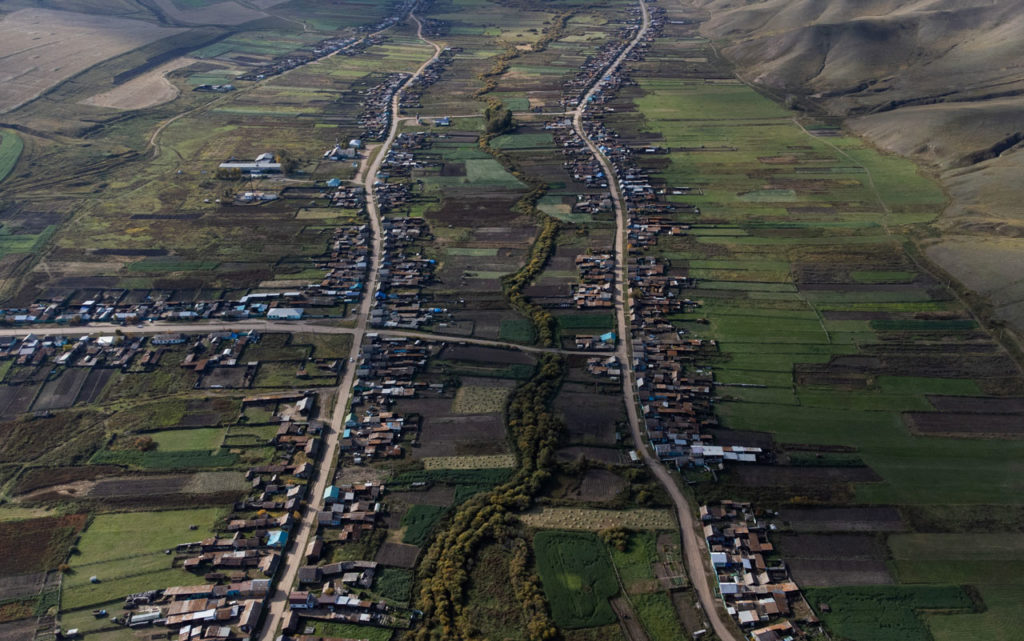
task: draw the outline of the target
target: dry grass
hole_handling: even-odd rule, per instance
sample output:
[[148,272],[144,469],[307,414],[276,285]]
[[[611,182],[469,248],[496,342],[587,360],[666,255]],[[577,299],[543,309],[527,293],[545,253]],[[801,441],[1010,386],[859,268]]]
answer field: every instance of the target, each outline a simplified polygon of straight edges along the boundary
[[100,62],[181,31],[136,20],[41,9],[23,9],[4,16],[0,23],[0,57],[4,61],[0,71],[0,84],[5,88],[0,94],[0,113],[9,111],[31,100],[60,82]]
[[600,530],[615,527],[623,527],[646,530],[666,530],[675,528],[676,524],[670,511],[650,509],[611,510],[553,507],[546,507],[520,516],[523,522],[532,527],[555,529],[582,530]]
[[422,459],[425,470],[450,469],[462,470],[481,469],[498,469],[515,467],[516,463],[515,455],[510,454],[501,454],[497,455],[469,456],[429,457]]
[[507,387],[479,386],[475,385],[463,385],[457,391],[452,404],[452,412],[456,414],[479,414],[499,412],[503,412],[511,389]]
[[131,110],[142,109],[171,101],[179,95],[179,90],[165,77],[169,72],[190,65],[195,59],[182,57],[168,62],[125,83],[107,91],[92,96],[81,101],[80,104],[123,110]]

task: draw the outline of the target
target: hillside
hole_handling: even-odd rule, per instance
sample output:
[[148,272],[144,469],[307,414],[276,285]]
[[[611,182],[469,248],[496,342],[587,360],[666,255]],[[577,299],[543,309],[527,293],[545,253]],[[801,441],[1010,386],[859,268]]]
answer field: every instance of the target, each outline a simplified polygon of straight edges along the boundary
[[985,296],[994,314],[1024,334],[1024,281],[1020,280],[1024,259],[1024,210],[1019,206],[1024,190],[1017,178],[1024,163],[1024,72],[1024,0],[835,0],[772,0],[744,3],[727,0],[692,0],[710,15],[701,29],[736,66],[739,76],[787,102],[847,119],[844,124],[885,150],[908,156],[936,174],[950,195],[951,203],[935,226],[942,233],[921,243],[929,257],[967,286]]

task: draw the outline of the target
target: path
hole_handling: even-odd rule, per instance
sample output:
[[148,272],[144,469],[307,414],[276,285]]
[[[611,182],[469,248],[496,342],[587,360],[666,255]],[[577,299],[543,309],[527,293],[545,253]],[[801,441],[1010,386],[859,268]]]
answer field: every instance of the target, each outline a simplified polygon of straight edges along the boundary
[[[348,365],[339,387],[334,411],[325,435],[325,452],[307,496],[310,502],[301,520],[292,530],[291,548],[283,556],[277,577],[276,591],[269,601],[267,613],[258,638],[264,641],[274,639],[287,609],[287,595],[304,560],[305,551],[311,536],[316,530],[316,510],[314,506],[319,504],[324,491],[330,482],[340,433],[348,406],[356,368]],[[418,25],[418,36],[435,47],[435,54],[422,65],[396,90],[392,99],[392,114],[389,127],[389,135],[374,158],[365,178],[367,212],[373,232],[372,258],[364,295],[357,314],[356,327],[350,331],[353,339],[349,360],[350,364],[358,357],[377,289],[383,245],[380,208],[373,190],[373,184],[381,163],[397,134],[399,105],[403,89],[410,80],[419,76],[428,65],[437,58],[441,50],[439,46],[422,38],[422,22],[414,15],[415,7],[408,14]]]
[[[587,136],[583,126],[583,117],[588,99],[599,89],[598,81],[584,96],[574,114],[573,124],[576,131],[599,161],[608,179],[616,216],[615,254],[619,270],[616,282],[616,313],[620,342],[616,355],[622,360],[624,369],[630,374],[623,377],[623,389],[628,418],[637,451],[653,475],[667,491],[673,502],[682,537],[687,570],[701,606],[715,633],[723,641],[743,641],[743,637],[724,616],[713,584],[705,565],[707,555],[704,538],[699,536],[691,505],[676,481],[665,466],[645,448],[638,409],[639,403],[633,367],[632,344],[629,323],[632,303],[625,285],[628,278],[628,268],[626,261],[625,241],[628,212],[611,162]],[[639,0],[643,16],[642,26],[634,38],[602,76],[606,76],[614,72],[644,35],[649,27],[649,13],[645,0]]]

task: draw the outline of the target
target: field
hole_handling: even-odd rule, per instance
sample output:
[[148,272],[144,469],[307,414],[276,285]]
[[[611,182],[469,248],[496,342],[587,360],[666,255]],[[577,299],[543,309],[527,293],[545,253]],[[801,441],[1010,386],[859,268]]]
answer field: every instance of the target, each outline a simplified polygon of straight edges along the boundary
[[179,93],[178,88],[167,79],[166,75],[172,71],[189,65],[195,60],[188,58],[178,58],[132,79],[114,88],[83,100],[81,104],[120,110],[144,109],[173,100]]
[[428,505],[414,505],[403,516],[401,524],[404,529],[404,533],[402,539],[403,543],[422,545],[428,541],[434,527],[445,512],[446,508]]
[[42,9],[22,9],[6,15],[0,21],[0,39],[4,44],[2,50],[5,62],[0,78],[5,87],[4,97],[0,101],[0,113],[7,112],[32,99],[61,81],[98,63],[137,47],[174,34],[180,30],[161,27],[141,21],[115,17]]
[[[836,634],[844,637],[866,641],[886,641],[897,638],[908,641],[931,641],[931,636],[920,614],[922,610],[956,612],[972,611],[975,605],[968,595],[959,587],[903,586],[879,587],[808,589],[805,594],[809,602],[816,605],[826,603],[832,612],[824,613],[818,608],[819,615]],[[933,614],[929,621],[941,625]]]
[[522,520],[530,527],[575,530],[586,530],[595,531],[617,527],[626,527],[639,529],[658,530],[672,529],[675,525],[671,513],[666,510],[645,509],[609,510],[582,508],[543,507],[538,510],[526,512],[521,515]]
[[[163,551],[180,543],[198,540],[213,534],[214,523],[225,514],[225,510],[218,508],[111,514],[103,514],[95,516],[78,543],[78,553],[69,561],[73,572],[65,578],[62,609],[71,610],[109,601],[149,587],[193,583],[196,577],[180,569],[171,569],[171,559]],[[99,577],[99,583],[93,584],[88,580],[93,576]],[[189,530],[192,524],[198,525],[198,530]]]
[[23,148],[23,141],[15,131],[3,128],[0,132],[0,181],[7,177],[14,169],[21,155]]
[[444,469],[486,469],[509,468],[514,467],[516,463],[515,456],[510,454],[499,454],[501,455],[482,456],[427,457],[422,459],[425,470]]
[[618,584],[604,546],[596,535],[555,531],[543,531],[535,534],[534,541],[538,569],[551,609],[553,618],[559,626],[572,629],[597,626],[611,623],[616,619],[607,600],[618,592]]
[[507,399],[511,391],[511,387],[507,385],[499,386],[484,386],[463,384],[457,391],[452,404],[452,412],[456,414],[483,414],[504,411]]

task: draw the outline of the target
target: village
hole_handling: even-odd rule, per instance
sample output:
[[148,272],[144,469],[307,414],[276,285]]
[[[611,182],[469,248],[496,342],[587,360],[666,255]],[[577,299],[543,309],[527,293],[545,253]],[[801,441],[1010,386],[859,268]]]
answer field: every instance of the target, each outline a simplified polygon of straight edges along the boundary
[[[280,427],[269,443],[277,452],[270,463],[250,467],[245,474],[250,487],[249,495],[235,503],[221,532],[214,536],[194,541],[183,541],[167,551],[169,567],[179,567],[195,575],[198,582],[189,585],[159,586],[125,596],[122,614],[111,616],[110,623],[136,629],[159,626],[181,641],[196,639],[248,639],[257,631],[294,526],[307,508],[308,485],[322,453],[323,422],[313,418],[319,411],[316,392],[285,392],[249,396],[242,401],[243,407],[256,406],[272,412]],[[95,576],[90,579],[93,583],[101,583],[105,577]],[[98,617],[107,616],[106,611],[93,613]]]
[[717,582],[718,592],[728,613],[752,641],[779,641],[805,638],[803,626],[819,628],[819,622],[797,585],[790,577],[785,562],[777,555],[768,535],[775,527],[771,522],[771,514],[756,510],[749,503],[724,500],[717,503],[702,505],[699,510],[703,533]]

